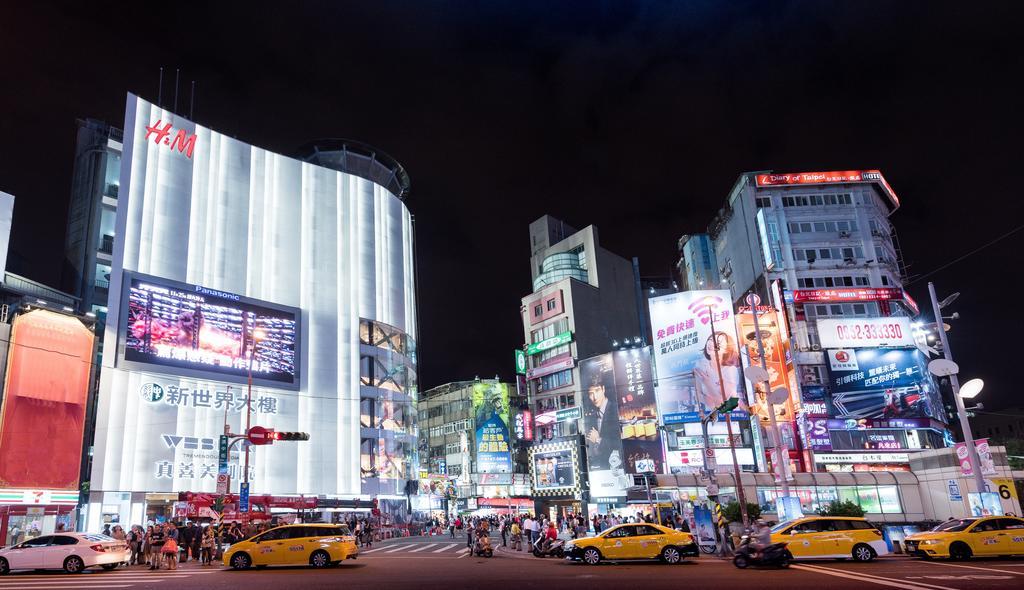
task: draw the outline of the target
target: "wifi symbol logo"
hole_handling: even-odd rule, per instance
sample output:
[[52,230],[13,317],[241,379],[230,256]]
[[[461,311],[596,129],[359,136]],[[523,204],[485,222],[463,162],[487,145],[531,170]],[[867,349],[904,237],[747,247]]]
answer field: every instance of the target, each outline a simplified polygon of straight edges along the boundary
[[688,310],[697,317],[702,324],[708,324],[711,319],[711,314],[719,308],[724,305],[724,301],[720,297],[714,296],[706,296],[694,301],[688,306]]

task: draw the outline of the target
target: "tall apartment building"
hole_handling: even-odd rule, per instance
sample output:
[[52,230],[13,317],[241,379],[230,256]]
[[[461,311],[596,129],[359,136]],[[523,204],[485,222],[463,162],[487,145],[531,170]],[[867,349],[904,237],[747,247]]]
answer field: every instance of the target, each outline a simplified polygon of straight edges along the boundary
[[80,313],[91,312],[97,315],[101,328],[98,333],[102,336],[107,309],[107,299],[110,279],[120,178],[123,134],[121,130],[94,119],[77,120],[77,133],[71,192],[65,243],[65,264],[61,287],[79,299]]
[[592,226],[577,230],[550,216],[545,216],[530,224],[532,293],[522,298],[521,311],[527,355],[527,385],[536,423],[534,449],[543,448],[551,453],[572,451],[572,487],[541,489],[537,484],[536,465],[531,465],[537,511],[582,513],[587,502],[585,448],[582,436],[582,400],[586,387],[581,381],[578,361],[614,350],[627,341],[639,345],[644,331],[638,313],[638,287],[633,263],[601,247],[597,228]]
[[[704,288],[729,288],[736,306],[744,306],[747,293],[756,292],[764,304],[783,311],[783,332],[791,335],[791,356],[785,360],[795,372],[793,398],[797,408],[791,441],[804,450],[790,449],[806,470],[909,470],[909,451],[943,446],[945,430],[941,399],[924,366],[927,360],[915,349],[908,317],[918,315],[917,305],[902,288],[903,270],[897,238],[890,216],[899,208],[899,199],[878,170],[799,173],[744,173],[739,176],[723,206],[708,227],[719,281]],[[678,266],[689,271],[691,263],[684,255]],[[694,238],[679,240],[686,250]]]

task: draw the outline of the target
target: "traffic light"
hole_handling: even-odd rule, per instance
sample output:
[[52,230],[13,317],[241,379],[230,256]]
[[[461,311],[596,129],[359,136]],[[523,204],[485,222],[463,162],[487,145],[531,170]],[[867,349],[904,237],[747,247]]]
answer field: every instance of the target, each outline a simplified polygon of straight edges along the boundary
[[273,439],[276,441],[308,441],[310,437],[309,433],[301,432],[285,432],[279,431],[273,433]]
[[719,406],[715,409],[720,413],[724,413],[729,412],[736,409],[738,405],[738,397],[730,397],[724,402]]

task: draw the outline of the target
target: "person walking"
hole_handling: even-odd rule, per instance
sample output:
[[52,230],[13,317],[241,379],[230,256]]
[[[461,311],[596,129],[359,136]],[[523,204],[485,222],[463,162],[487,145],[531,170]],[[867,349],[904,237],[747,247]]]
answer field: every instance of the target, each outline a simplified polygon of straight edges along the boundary
[[212,564],[213,548],[214,550],[215,539],[212,526],[207,526],[201,536],[200,546],[201,550],[201,561],[202,565],[207,566]]
[[149,535],[150,541],[150,570],[159,570],[161,566],[163,558],[163,545],[167,539],[162,525],[156,525],[153,530]]
[[455,519],[448,519],[448,527],[450,534],[451,540],[456,538],[455,532],[456,528],[456,524]]
[[[179,546],[176,539],[170,536],[164,543],[161,550],[168,570],[176,570],[177,568]],[[170,525],[173,530],[174,526]]]
[[508,530],[507,521],[502,520],[500,527],[500,532],[502,540],[502,546],[507,548],[507,538]]
[[526,534],[527,545],[532,547],[533,541],[533,519],[531,515],[527,515],[523,522],[523,528]]
[[[204,528],[196,525],[191,549],[193,559],[200,560],[201,556],[202,541],[204,536]],[[208,530],[209,526],[206,527]]]

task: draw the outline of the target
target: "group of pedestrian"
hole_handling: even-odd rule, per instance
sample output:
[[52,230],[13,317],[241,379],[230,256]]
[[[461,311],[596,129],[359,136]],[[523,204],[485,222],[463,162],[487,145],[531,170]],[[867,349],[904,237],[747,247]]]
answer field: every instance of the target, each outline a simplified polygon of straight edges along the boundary
[[146,565],[151,570],[176,570],[178,563],[185,563],[191,558],[206,566],[211,565],[215,559],[219,559],[224,544],[229,545],[263,532],[269,528],[266,522],[244,526],[237,522],[220,525],[201,525],[194,522],[182,523],[166,522],[148,525],[145,529],[140,525],[132,525],[126,532],[120,524],[105,525],[103,533],[115,539],[126,542],[130,550],[129,566]]

